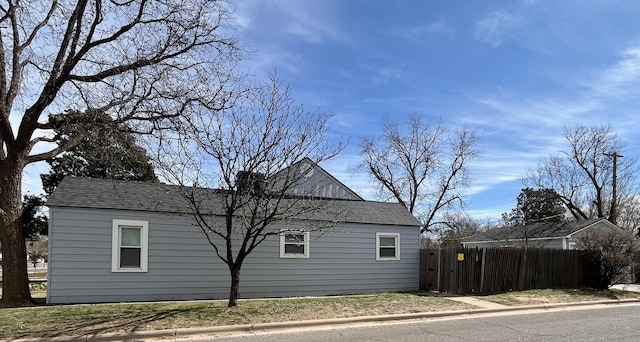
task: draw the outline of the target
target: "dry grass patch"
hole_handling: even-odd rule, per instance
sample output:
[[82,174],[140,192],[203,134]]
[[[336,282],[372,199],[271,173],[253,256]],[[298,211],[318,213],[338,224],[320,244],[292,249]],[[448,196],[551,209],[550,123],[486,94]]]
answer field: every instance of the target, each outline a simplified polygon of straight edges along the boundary
[[614,299],[636,298],[640,297],[640,294],[631,292],[614,290],[575,289],[542,289],[538,290],[534,290],[510,292],[484,296],[478,296],[475,298],[488,301],[511,306],[542,304],[559,303],[566,303],[586,301],[592,301]]
[[25,338],[29,337],[46,338],[67,335],[77,335],[148,330],[260,323],[299,320],[304,320],[420,312],[467,309],[472,307],[465,304],[450,301],[444,298],[419,296],[411,293],[386,293],[381,294],[315,298],[303,298],[260,300],[241,300],[238,307],[229,309],[224,301],[183,302],[127,304],[108,304],[53,306],[0,310],[0,339]]

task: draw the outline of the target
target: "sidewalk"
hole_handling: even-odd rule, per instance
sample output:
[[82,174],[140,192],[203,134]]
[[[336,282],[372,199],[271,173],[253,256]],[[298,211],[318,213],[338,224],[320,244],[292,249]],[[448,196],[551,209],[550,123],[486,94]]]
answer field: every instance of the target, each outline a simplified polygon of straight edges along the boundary
[[453,296],[448,296],[447,299],[476,306],[476,307],[486,309],[495,309],[508,308],[508,306],[501,304],[491,302],[478,299],[474,297],[470,297],[460,296],[461,297]]
[[[490,302],[471,297],[453,296],[448,299],[473,305],[477,308],[463,310],[384,315],[329,319],[251,324],[194,328],[184,328],[150,331],[139,331],[127,333],[116,333],[76,336],[65,336],[41,339],[37,338],[10,340],[14,342],[33,342],[50,341],[55,342],[88,341],[143,341],[151,339],[158,339],[162,340],[169,339],[187,338],[198,335],[210,335],[226,333],[235,333],[291,329],[326,326],[335,326],[362,323],[374,323],[407,320],[436,318],[506,312],[520,312],[530,310],[539,310],[560,309],[566,307],[583,307],[599,305],[640,304],[640,298],[566,303],[540,304],[535,305],[509,306]],[[640,286],[636,286],[639,291]]]
[[622,290],[623,291],[635,292],[640,293],[640,284],[617,284],[611,286],[610,289]]

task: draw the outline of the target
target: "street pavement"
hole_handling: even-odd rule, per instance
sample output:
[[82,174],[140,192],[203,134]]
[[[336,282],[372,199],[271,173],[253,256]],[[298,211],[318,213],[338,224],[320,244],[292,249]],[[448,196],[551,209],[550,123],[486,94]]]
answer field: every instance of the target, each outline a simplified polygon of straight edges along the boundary
[[404,341],[408,342],[429,341],[445,342],[526,341],[564,341],[573,342],[610,341],[623,342],[640,341],[640,304],[624,304],[611,306],[575,307],[552,310],[538,310],[507,314],[501,313],[450,319],[445,318],[416,320],[390,323],[366,324],[344,327],[324,327],[284,332],[263,332],[259,331],[231,336],[196,336],[182,339],[178,338],[174,341],[255,342],[283,342],[304,341],[309,342],[332,341],[357,342],[366,341]]

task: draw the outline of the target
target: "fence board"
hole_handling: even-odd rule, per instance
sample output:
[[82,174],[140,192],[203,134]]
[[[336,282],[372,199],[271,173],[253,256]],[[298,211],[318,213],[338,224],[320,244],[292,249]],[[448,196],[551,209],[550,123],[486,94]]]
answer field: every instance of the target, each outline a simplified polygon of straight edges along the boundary
[[[420,286],[422,290],[445,292],[456,294],[484,294],[508,291],[547,288],[578,288],[586,286],[588,274],[588,266],[587,262],[578,251],[535,248],[483,248],[485,249],[457,247],[453,248],[444,248],[422,249],[420,257]],[[464,257],[459,261],[459,255]]]

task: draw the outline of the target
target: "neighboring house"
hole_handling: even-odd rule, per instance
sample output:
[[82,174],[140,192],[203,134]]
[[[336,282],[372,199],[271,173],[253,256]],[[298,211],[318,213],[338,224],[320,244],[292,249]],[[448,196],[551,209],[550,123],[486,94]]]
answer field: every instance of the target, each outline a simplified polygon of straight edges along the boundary
[[[213,249],[197,227],[193,225],[180,192],[182,188],[172,185],[66,177],[47,202],[50,210],[49,239],[48,303],[72,303],[212,299],[226,299],[229,293],[230,279],[228,266],[217,258]],[[287,223],[287,229],[299,230],[269,237],[248,256],[242,267],[240,279],[240,298],[328,295],[414,290],[419,288],[419,252],[420,222],[400,204],[366,201],[310,160],[306,159],[296,165],[304,175],[306,187],[320,198],[334,197],[333,206],[344,213],[338,225],[327,231],[305,231],[305,219]],[[319,220],[330,219],[330,214],[318,213],[307,219]],[[272,229],[282,229],[277,224]]]
[[597,230],[609,231],[622,229],[603,218],[549,223],[539,223],[517,226],[496,228],[481,232],[478,232],[474,235],[463,239],[462,243],[464,247],[539,247],[568,250],[569,249],[574,249],[577,242],[582,236],[590,231]]

